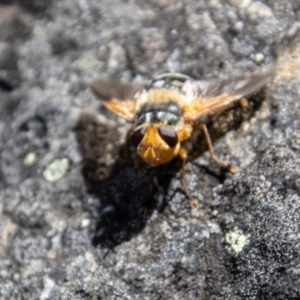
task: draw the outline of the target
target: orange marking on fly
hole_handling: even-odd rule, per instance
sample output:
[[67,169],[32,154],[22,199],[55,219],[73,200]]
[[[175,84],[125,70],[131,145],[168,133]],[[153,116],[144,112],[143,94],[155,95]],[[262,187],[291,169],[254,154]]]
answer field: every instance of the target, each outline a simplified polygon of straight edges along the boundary
[[245,109],[246,108],[250,105],[249,104],[246,98],[242,98],[241,100],[240,98],[240,106]]
[[133,145],[137,150],[137,155],[148,164],[154,167],[170,162],[174,157],[178,156],[183,160],[182,175],[182,181],[183,187],[186,193],[186,187],[184,179],[187,154],[181,143],[189,138],[195,130],[203,130],[210,154],[212,159],[222,167],[232,172],[237,171],[238,167],[231,167],[221,161],[215,156],[210,138],[205,124],[215,117],[232,107],[238,102],[243,106],[247,106],[247,102],[241,99],[245,96],[257,91],[271,79],[271,72],[262,72],[225,81],[208,83],[200,80],[195,80],[185,75],[177,73],[171,73],[163,74],[153,78],[149,84],[131,84],[101,79],[95,80],[91,87],[93,92],[107,108],[133,124],[131,139]]
[[146,127],[144,126],[135,130],[132,134],[132,144],[137,148],[137,152],[140,157],[146,162],[150,165],[154,167],[163,164],[167,163],[173,159],[177,155],[180,148],[180,145],[178,141],[178,137],[176,133],[172,128],[165,126],[161,124],[154,124]]

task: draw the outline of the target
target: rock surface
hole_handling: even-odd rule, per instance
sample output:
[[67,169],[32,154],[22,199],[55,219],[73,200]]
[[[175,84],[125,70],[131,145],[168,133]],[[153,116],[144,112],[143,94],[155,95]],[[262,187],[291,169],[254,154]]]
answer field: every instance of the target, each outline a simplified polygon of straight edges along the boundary
[[[80,1],[14,1],[0,1],[0,246],[0,299],[296,299],[300,298],[300,266],[299,262],[300,240],[300,99],[300,36],[299,31],[300,3],[296,1],[165,1],[84,0]],[[266,87],[262,96],[248,100],[253,111],[247,115],[242,113],[238,124],[221,130],[213,141],[217,156],[240,166],[237,174],[224,173],[212,163],[204,146],[193,155],[186,169],[187,188],[192,196],[198,199],[199,205],[190,210],[180,183],[180,161],[175,161],[158,169],[144,168],[156,184],[153,197],[131,159],[124,164],[125,139],[130,126],[101,106],[89,89],[90,82],[97,77],[139,82],[165,71],[181,72],[196,78],[223,78],[259,71],[266,68],[274,69],[274,78]],[[152,203],[146,216],[140,213],[140,207]],[[212,132],[220,128],[221,122],[211,126]]]

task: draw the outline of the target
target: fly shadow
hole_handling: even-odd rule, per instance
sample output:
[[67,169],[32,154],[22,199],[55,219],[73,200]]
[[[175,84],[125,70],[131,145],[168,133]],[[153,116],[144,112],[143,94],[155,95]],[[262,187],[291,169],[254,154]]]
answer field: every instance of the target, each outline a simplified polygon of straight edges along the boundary
[[[154,168],[148,166],[142,161],[137,168],[135,161],[135,152],[128,144],[129,140],[123,145],[119,145],[120,136],[116,127],[109,126],[100,122],[95,114],[87,111],[83,111],[80,116],[79,121],[75,129],[78,142],[83,159],[82,175],[86,185],[88,193],[92,195],[98,203],[94,205],[92,215],[96,216],[97,222],[93,239],[93,244],[111,249],[123,242],[129,240],[143,229],[147,221],[151,215],[151,212],[156,205],[154,199],[158,197],[158,193],[166,193],[171,180],[180,169],[181,163],[178,159],[170,164]],[[149,186],[141,173],[141,169],[144,174],[153,184],[153,190],[150,192]],[[164,199],[160,206],[161,211],[166,204]]]
[[[141,162],[139,169],[135,165],[136,152],[132,148],[128,139],[124,145],[120,145],[120,137],[117,126],[101,123],[96,114],[90,111],[82,111],[75,129],[78,142],[83,159],[82,173],[88,192],[98,202],[89,209],[96,220],[95,230],[92,241],[94,245],[111,249],[125,241],[129,240],[143,230],[154,208],[158,208],[161,212],[166,207],[167,203],[177,192],[184,193],[182,188],[169,193],[169,188],[172,178],[177,178],[182,166],[180,159],[176,158],[168,164],[153,168]],[[244,120],[250,119],[254,112],[258,110],[265,95],[264,90],[250,98],[250,104],[247,108],[237,107],[230,110],[208,125],[212,143],[223,136],[227,131],[238,128]],[[202,133],[198,133],[189,143],[190,161],[200,156],[208,148]],[[209,167],[200,167],[202,170],[217,178],[219,182],[224,182],[226,175],[226,171],[219,168],[217,173]],[[152,194],[140,169],[153,184]],[[154,200],[164,198],[161,204]],[[189,182],[186,186],[189,190]]]

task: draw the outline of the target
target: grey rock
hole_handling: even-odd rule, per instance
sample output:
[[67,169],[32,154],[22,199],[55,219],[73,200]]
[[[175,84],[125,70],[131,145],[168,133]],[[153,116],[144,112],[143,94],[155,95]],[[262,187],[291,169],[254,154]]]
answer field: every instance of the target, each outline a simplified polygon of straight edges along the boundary
[[[8,6],[13,1],[1,1],[0,14],[0,299],[268,299],[300,299],[299,262],[300,145],[299,72],[300,63],[299,6],[295,1],[184,1],[100,1],[94,0],[66,1],[17,1],[19,6]],[[249,99],[249,111],[237,108],[209,126],[217,157],[239,166],[239,172],[234,174],[224,172],[210,160],[205,143],[198,135],[190,145],[191,153],[186,172],[187,188],[191,196],[198,200],[198,207],[190,209],[180,182],[181,162],[177,160],[161,168],[142,167],[155,184],[154,195],[150,194],[147,184],[134,165],[134,152],[129,152],[128,162],[124,163],[126,136],[130,126],[101,106],[89,89],[90,82],[97,77],[139,82],[150,79],[152,75],[168,71],[181,72],[200,79],[225,78],[274,68],[274,78],[261,93]],[[43,173],[52,161],[68,159],[68,171],[55,182],[44,180]],[[24,164],[29,153],[35,153],[35,163]],[[140,214],[140,208],[148,205],[148,214]]]

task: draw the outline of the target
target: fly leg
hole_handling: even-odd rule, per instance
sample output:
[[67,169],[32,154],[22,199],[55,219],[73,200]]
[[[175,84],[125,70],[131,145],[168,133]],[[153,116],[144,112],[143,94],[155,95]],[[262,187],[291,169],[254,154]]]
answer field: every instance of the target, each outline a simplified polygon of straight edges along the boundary
[[152,194],[153,190],[153,184],[151,180],[149,178],[145,173],[143,169],[142,169],[140,165],[140,161],[141,161],[139,157],[138,156],[135,160],[135,165],[139,172],[139,173],[143,178],[147,184],[148,185],[150,194]]
[[[147,184],[149,189],[150,195],[152,195],[153,191],[153,183],[145,173],[141,166],[140,167],[140,162],[141,160],[139,156],[137,156],[135,160],[135,165],[138,170],[139,173],[143,178]],[[144,205],[140,207],[139,212],[144,215],[146,215],[147,214],[149,209],[148,205]]]
[[194,198],[191,198],[187,190],[185,178],[185,170],[187,157],[187,153],[185,149],[181,147],[178,153],[178,154],[182,160],[181,180],[181,182],[183,189],[189,200],[189,206],[192,208],[196,207],[198,204],[198,200]]
[[207,128],[205,124],[199,124],[193,129],[198,130],[202,130],[204,134],[208,147],[209,152],[212,159],[215,162],[223,168],[231,172],[232,173],[234,173],[238,171],[238,167],[229,165],[217,158],[217,157],[214,152],[213,146],[208,132]]
[[124,154],[123,161],[121,165],[123,165],[129,162],[130,158],[130,148],[131,144],[130,137],[133,131],[132,129],[128,131],[126,135],[125,146],[123,154]]

